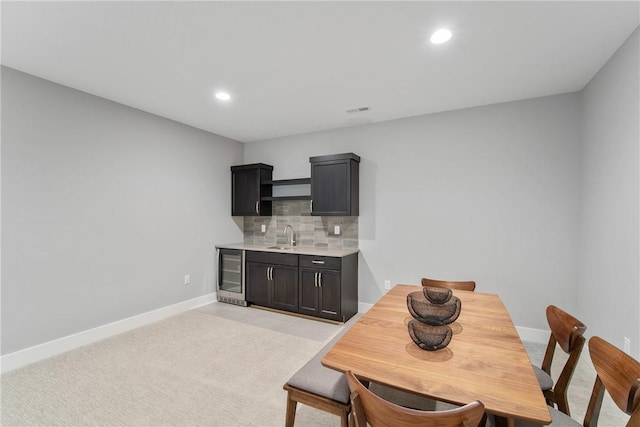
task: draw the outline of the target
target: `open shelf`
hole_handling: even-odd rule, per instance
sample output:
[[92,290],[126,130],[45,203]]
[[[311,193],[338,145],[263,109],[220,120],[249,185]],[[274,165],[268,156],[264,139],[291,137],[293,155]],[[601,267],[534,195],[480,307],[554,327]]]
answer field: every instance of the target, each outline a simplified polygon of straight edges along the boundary
[[262,196],[261,201],[274,201],[295,200],[311,200],[311,196],[309,195],[296,195],[294,196],[283,196],[267,197],[263,197]]
[[[270,185],[274,188],[273,195],[261,198],[261,201],[275,201],[298,200],[311,200],[310,191],[311,178],[300,178],[296,179],[270,180],[264,182],[264,185]],[[282,188],[279,190],[274,190],[278,187]],[[284,187],[289,187],[285,189]]]
[[300,178],[296,179],[292,179],[276,180],[266,181],[262,184],[266,185],[270,184],[274,186],[297,185],[301,185],[310,184],[311,180],[310,178]]

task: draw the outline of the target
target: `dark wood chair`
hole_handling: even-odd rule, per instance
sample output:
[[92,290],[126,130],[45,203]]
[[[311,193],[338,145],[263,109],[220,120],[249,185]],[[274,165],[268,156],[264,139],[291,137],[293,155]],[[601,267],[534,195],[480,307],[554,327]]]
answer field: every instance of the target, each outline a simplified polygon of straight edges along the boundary
[[[548,404],[552,406],[556,405],[559,410],[570,416],[570,410],[567,395],[567,390],[582,351],[585,341],[584,334],[586,327],[582,322],[554,305],[549,305],[546,310],[546,316],[551,332],[541,367],[533,367]],[[569,356],[555,384],[551,374],[551,367],[557,343]]]
[[340,416],[340,427],[347,427],[351,408],[350,399],[350,391],[344,374],[335,370],[325,367],[321,364],[321,360],[326,354],[348,330],[350,327],[345,327],[311,359],[304,365],[282,386],[287,393],[285,427],[294,427],[297,403],[299,403]]
[[[605,389],[620,410],[630,416],[625,427],[640,427],[640,363],[600,337],[594,336],[589,341],[589,352],[597,375],[588,405],[584,420],[582,425],[565,414],[550,406],[552,422],[549,426],[574,427],[597,427],[600,411]],[[523,422],[516,422],[516,427],[533,427],[534,424]]]
[[422,278],[421,281],[422,286],[435,287],[441,287],[448,288],[453,290],[457,290],[474,291],[476,286],[475,281],[445,281],[437,280],[426,278]]
[[298,402],[326,412],[336,415],[340,417],[341,427],[348,427],[348,417],[351,407],[349,402],[345,403],[338,400],[305,390],[286,384],[282,387],[287,391],[287,403],[285,423],[286,427],[294,427],[296,408]]
[[346,372],[347,379],[351,393],[351,402],[352,412],[349,425],[353,427],[366,427],[368,422],[371,427],[385,427],[389,426],[398,427],[477,427],[484,415],[484,405],[478,400],[456,409],[444,411],[423,411],[411,409],[396,405],[381,398],[366,388],[351,372]]

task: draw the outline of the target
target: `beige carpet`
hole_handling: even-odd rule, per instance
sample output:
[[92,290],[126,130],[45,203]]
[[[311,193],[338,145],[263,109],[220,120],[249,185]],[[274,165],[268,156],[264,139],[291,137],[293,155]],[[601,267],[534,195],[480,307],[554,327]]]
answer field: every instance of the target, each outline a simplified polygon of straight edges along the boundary
[[[290,376],[322,347],[322,342],[280,333],[195,311],[191,311],[2,375],[2,425],[7,426],[170,426],[284,426],[285,394],[281,387]],[[336,417],[308,409],[299,413],[300,425],[334,425]]]
[[[2,426],[284,426],[286,395],[281,385],[323,346],[324,342],[341,328],[315,321],[268,312],[225,305],[215,304],[207,310],[191,311],[1,375],[1,409]],[[586,348],[569,390],[570,402],[574,418],[581,422],[596,374],[586,359],[588,352]],[[296,419],[296,427],[339,427],[339,417],[299,404]],[[433,404],[417,397],[372,385],[372,389],[392,401],[421,409],[433,409]],[[605,396],[599,427],[623,427],[628,418]],[[534,363],[541,361],[544,345],[528,344],[527,349]],[[556,372],[561,366],[563,353],[558,351],[558,364],[553,364]]]

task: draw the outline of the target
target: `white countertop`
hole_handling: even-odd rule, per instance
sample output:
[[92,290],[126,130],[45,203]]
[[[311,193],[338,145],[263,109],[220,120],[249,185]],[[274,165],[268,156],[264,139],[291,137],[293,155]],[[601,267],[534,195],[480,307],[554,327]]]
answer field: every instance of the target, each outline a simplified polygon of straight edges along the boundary
[[290,253],[304,255],[326,256],[337,257],[344,257],[359,252],[359,248],[349,249],[321,248],[302,246],[296,246],[287,249],[269,248],[276,245],[247,244],[249,243],[232,243],[230,244],[222,244],[216,245],[216,249],[222,248],[225,249],[233,249],[268,252],[285,253]]

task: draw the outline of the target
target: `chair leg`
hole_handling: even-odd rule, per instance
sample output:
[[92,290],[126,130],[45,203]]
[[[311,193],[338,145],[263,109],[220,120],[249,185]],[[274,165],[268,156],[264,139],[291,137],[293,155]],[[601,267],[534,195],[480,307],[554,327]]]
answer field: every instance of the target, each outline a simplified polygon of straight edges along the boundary
[[341,419],[341,427],[349,427],[349,413],[347,412],[345,412],[340,415]]
[[297,406],[297,402],[291,398],[291,391],[288,391],[287,397],[286,418],[285,423],[285,427],[294,427],[296,408]]
[[565,396],[556,396],[556,402],[558,410],[568,415],[569,416],[571,416],[568,401],[566,394]]
[[481,420],[479,424],[480,427],[485,427],[487,426],[487,422],[488,418],[487,419],[487,414],[486,411],[483,415]]

